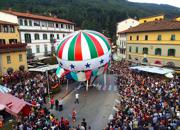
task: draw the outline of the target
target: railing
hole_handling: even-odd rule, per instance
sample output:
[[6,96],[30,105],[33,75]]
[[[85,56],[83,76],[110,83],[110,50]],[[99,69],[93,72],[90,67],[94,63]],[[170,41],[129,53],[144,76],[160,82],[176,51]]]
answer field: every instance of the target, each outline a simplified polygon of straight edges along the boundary
[[0,53],[14,52],[13,51],[15,52],[20,51],[26,51],[26,48],[27,44],[23,43],[18,43],[14,44],[0,44]]

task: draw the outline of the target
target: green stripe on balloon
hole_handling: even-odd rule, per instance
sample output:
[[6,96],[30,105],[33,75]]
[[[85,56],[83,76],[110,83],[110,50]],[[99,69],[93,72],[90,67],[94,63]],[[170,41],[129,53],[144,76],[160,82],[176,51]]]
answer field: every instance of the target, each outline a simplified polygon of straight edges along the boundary
[[110,50],[110,46],[106,39],[102,36],[96,33],[92,32],[91,33],[101,38],[105,43],[108,49],[108,52]]
[[61,42],[60,43],[56,51],[56,55],[58,56],[58,53],[61,46],[65,41],[67,39],[65,39]]
[[78,35],[78,33],[72,40],[69,47],[68,54],[68,60],[73,61],[75,58],[75,53],[74,55],[75,50],[75,46]]
[[94,44],[90,38],[89,37],[89,36],[84,33],[83,34],[87,42],[90,52],[91,57],[92,59],[98,57],[98,54],[95,46],[94,45]]

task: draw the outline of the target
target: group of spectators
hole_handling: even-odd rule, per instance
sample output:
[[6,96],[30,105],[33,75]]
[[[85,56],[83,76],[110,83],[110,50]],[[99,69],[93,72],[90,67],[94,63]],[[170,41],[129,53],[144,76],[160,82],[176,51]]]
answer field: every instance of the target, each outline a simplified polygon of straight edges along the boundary
[[[13,130],[90,130],[92,129],[88,128],[90,129],[87,128],[87,124],[85,119],[82,119],[82,122],[76,127],[71,127],[70,122],[69,120],[61,116],[62,117],[59,121],[56,114],[56,116],[51,113],[51,110],[55,108],[55,110],[59,111],[60,109],[57,108],[57,101],[60,106],[62,103],[60,104],[59,100],[54,100],[52,96],[50,101],[49,99],[48,101],[48,92],[49,92],[48,88],[48,84],[49,84],[49,88],[52,89],[51,86],[56,86],[56,84],[60,82],[62,84],[63,80],[61,79],[59,80],[55,73],[49,73],[47,79],[46,75],[47,76],[46,74],[38,73],[28,73],[28,75],[21,76],[21,78],[14,76],[9,76],[8,78],[8,82],[4,81],[4,86],[6,86],[11,89],[10,95],[11,94],[21,99],[23,99],[34,106],[31,109],[30,115],[26,116],[19,116],[18,121],[17,119],[17,124],[13,126]],[[47,104],[49,104],[54,106],[56,107],[51,107],[49,111],[47,108]],[[62,107],[61,105],[61,109],[62,111]]]
[[176,130],[180,128],[180,89],[180,80],[178,76],[174,76],[174,78],[170,79],[166,78],[161,75],[153,74],[142,72],[132,71],[129,67],[129,62],[112,62],[110,69],[112,73],[117,74],[117,83],[119,87],[119,102],[115,106],[117,110],[114,115],[113,119],[108,122],[104,130]]

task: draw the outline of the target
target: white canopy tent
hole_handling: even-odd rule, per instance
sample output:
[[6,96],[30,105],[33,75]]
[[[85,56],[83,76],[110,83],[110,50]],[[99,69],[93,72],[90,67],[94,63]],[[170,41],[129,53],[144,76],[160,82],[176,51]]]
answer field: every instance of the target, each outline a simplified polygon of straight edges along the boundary
[[129,67],[133,70],[144,71],[145,72],[154,73],[164,75],[171,73],[171,74],[174,73],[174,70],[170,69],[157,67],[153,66],[137,66],[133,67]]
[[53,65],[42,66],[34,68],[30,68],[29,71],[34,72],[45,72],[50,70],[57,69],[59,65],[57,64]]

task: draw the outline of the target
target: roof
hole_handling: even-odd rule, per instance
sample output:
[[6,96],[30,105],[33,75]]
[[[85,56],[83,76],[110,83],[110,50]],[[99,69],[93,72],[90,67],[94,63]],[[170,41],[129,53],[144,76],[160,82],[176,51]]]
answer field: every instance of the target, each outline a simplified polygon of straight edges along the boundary
[[32,105],[26,102],[22,99],[20,99],[10,94],[5,94],[0,92],[0,99],[4,99],[2,100],[0,100],[0,104],[5,105],[6,107],[6,109],[5,110],[9,113],[13,115],[17,116],[17,115],[26,105],[30,106]]
[[49,21],[58,22],[70,24],[75,24],[72,22],[67,20],[54,17],[46,16],[38,15],[29,13],[29,12],[26,13],[22,12],[18,12],[10,10],[4,10],[1,12],[8,13],[14,15],[18,17],[22,17],[34,19],[45,20]]
[[176,30],[180,30],[180,21],[170,20],[162,20],[160,21],[156,21],[144,23],[139,25],[135,27],[129,28],[129,29],[122,32],[118,32],[121,33],[130,33],[141,32],[145,32],[160,31],[165,31]]
[[174,70],[169,69],[165,68],[163,68],[152,66],[136,66],[134,67],[130,67],[131,69],[141,71],[152,73],[154,73],[164,75],[170,73],[174,73]]
[[8,22],[0,20],[0,24],[7,25],[16,25],[17,26],[19,24]]

